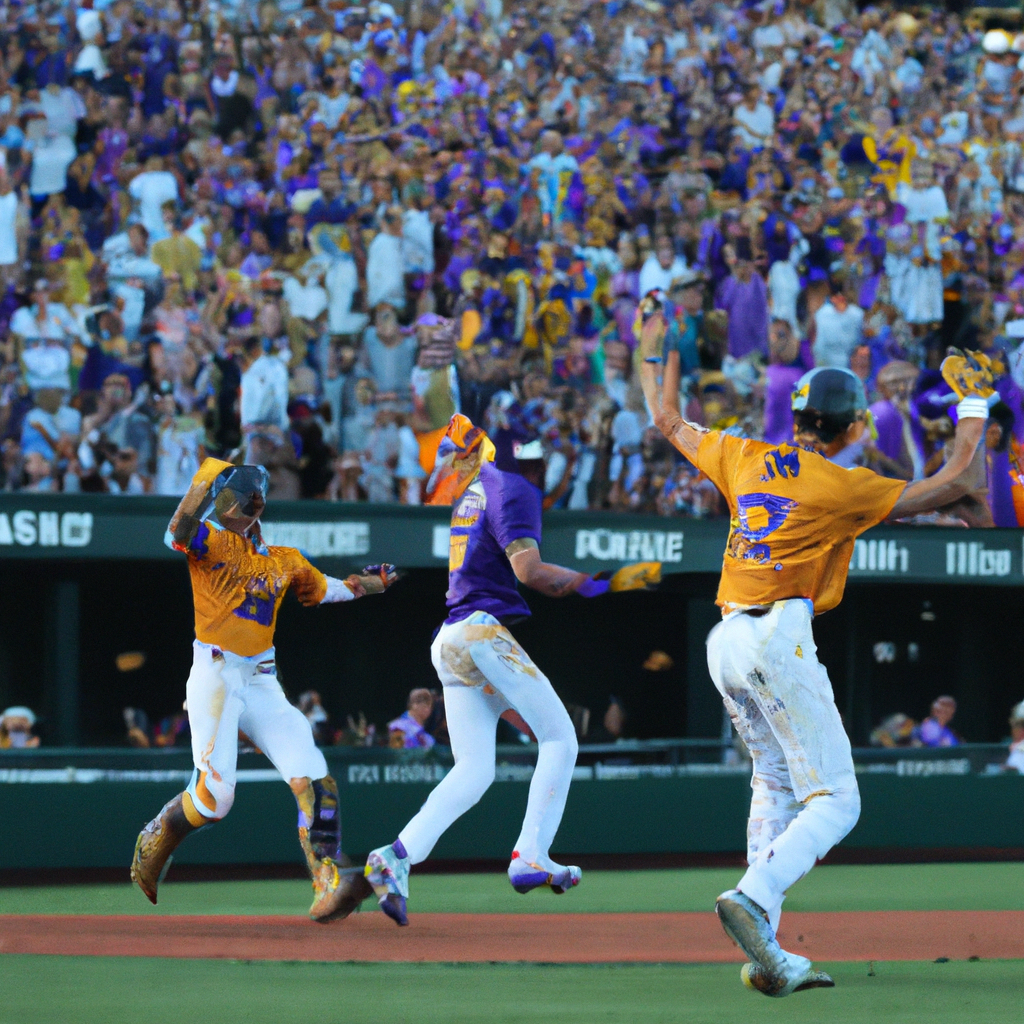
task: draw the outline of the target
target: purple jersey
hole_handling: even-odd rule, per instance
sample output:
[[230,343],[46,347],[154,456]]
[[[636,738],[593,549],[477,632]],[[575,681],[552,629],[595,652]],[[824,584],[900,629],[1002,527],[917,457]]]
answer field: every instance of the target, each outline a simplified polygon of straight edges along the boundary
[[542,496],[540,490],[515,473],[498,470],[493,464],[485,462],[477,478],[454,506],[452,517],[449,560],[448,623],[460,622],[476,611],[487,612],[502,621],[530,616],[530,610],[517,588],[517,582],[505,549],[514,539],[531,538],[540,544]]

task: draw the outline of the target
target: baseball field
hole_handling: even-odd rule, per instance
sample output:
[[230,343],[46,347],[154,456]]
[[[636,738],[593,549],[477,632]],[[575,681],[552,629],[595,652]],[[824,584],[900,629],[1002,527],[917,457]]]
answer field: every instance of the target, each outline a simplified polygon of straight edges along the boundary
[[0,1024],[80,1024],[144,1020],[148,1024],[244,1021],[250,1024],[361,1022],[624,1022],[841,1021],[856,1024],[1018,1021],[1024,1012],[1024,863],[820,867],[794,888],[786,904],[781,937],[784,945],[812,957],[833,974],[838,986],[774,1001],[743,989],[739,981],[740,954],[723,936],[710,909],[717,894],[736,881],[735,868],[586,873],[580,888],[560,898],[538,891],[522,898],[511,891],[500,874],[426,875],[413,878],[410,928],[397,929],[368,902],[360,915],[322,927],[303,918],[309,887],[301,881],[164,882],[159,907],[151,907],[130,884],[5,888],[0,895]]

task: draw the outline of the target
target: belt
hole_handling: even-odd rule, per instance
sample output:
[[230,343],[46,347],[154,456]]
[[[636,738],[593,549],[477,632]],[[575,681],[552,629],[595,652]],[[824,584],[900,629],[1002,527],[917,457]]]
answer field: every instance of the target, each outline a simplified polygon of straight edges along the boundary
[[756,618],[762,617],[766,615],[771,611],[771,607],[742,609],[740,613]]

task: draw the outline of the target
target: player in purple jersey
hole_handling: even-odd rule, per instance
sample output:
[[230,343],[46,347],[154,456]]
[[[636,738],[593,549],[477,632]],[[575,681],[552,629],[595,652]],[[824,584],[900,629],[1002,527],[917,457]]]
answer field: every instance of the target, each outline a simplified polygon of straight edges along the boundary
[[612,590],[637,589],[661,578],[657,562],[625,567],[609,579],[597,578],[540,560],[543,448],[537,438],[514,445],[516,472],[500,471],[493,463],[495,448],[486,434],[462,415],[454,416],[439,448],[437,465],[430,487],[430,504],[453,504],[449,562],[448,615],[431,646],[432,662],[444,687],[447,722],[456,763],[393,843],[370,853],[365,871],[386,915],[405,926],[409,868],[426,859],[443,832],[482,797],[495,777],[496,724],[503,713],[514,709],[537,737],[539,748],[525,818],[508,870],[509,881],[521,894],[544,885],[560,894],[580,883],[581,869],[554,862],[548,853],[562,816],[576,758],[577,742],[572,722],[554,689],[507,628],[531,614],[517,587],[517,582],[555,598],[575,593],[590,598]]

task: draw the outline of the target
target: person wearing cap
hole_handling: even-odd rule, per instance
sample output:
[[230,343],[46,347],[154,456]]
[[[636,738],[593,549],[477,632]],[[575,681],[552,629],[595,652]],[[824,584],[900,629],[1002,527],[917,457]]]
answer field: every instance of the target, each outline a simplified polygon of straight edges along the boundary
[[428,485],[428,503],[452,506],[449,557],[448,615],[435,636],[430,655],[444,689],[444,704],[455,764],[393,843],[371,851],[364,871],[378,897],[382,911],[399,925],[408,925],[409,868],[427,859],[443,832],[480,800],[495,778],[495,734],[499,719],[514,711],[537,738],[539,750],[523,825],[507,873],[510,884],[520,894],[545,887],[560,895],[580,884],[580,867],[556,863],[549,854],[567,799],[577,752],[576,732],[560,697],[508,628],[531,615],[517,583],[551,597],[595,597],[610,591],[637,589],[660,579],[660,563],[642,563],[621,569],[608,580],[545,562],[540,557],[542,493],[545,475],[544,449],[540,438],[523,430],[500,457],[507,468],[499,468],[497,448],[485,432],[461,414],[454,415],[439,446],[434,472]]
[[186,702],[195,768],[187,788],[169,801],[137,837],[130,876],[154,905],[163,869],[177,846],[194,831],[224,819],[235,799],[239,729],[265,752],[295,796],[299,808],[298,837],[312,878],[314,897],[309,913],[314,920],[325,921],[348,916],[371,891],[360,875],[341,875],[341,820],[337,788],[304,714],[290,703],[278,681],[274,640],[277,616],[289,588],[306,607],[349,601],[385,591],[398,577],[392,564],[373,565],[342,580],[321,574],[296,548],[266,545],[260,523],[266,504],[270,476],[265,468],[208,458],[203,462],[170,520],[164,542],[187,557],[195,612],[193,662],[186,686]]
[[752,799],[748,828],[748,868],[736,888],[722,894],[715,905],[725,931],[751,959],[741,971],[744,984],[773,997],[813,987],[832,987],[833,980],[804,957],[784,951],[776,939],[785,892],[854,827],[860,814],[860,800],[850,745],[824,668],[817,659],[811,620],[841,602],[856,537],[878,522],[938,509],[967,493],[964,481],[988,419],[988,396],[995,391],[987,359],[976,354],[946,357],[942,374],[960,398],[955,445],[948,461],[934,476],[910,483],[886,479],[865,468],[842,469],[834,460],[864,436],[867,403],[862,381],[847,368],[820,367],[804,375],[793,390],[793,442],[775,445],[707,429],[684,420],[679,407],[679,360],[671,351],[662,365],[666,321],[660,305],[645,297],[638,313],[642,388],[655,424],[681,453],[712,480],[726,500],[732,518],[717,599],[724,616],[708,637],[708,666],[736,729],[752,755]]
[[1019,774],[1024,774],[1024,700],[1012,708],[1009,722],[1011,729],[1011,741],[1009,755],[1004,765],[1005,770],[1016,770]]
[[0,750],[32,748],[37,748],[41,744],[38,736],[33,735],[32,731],[36,723],[36,717],[30,708],[23,706],[14,706],[6,708],[0,717]]

